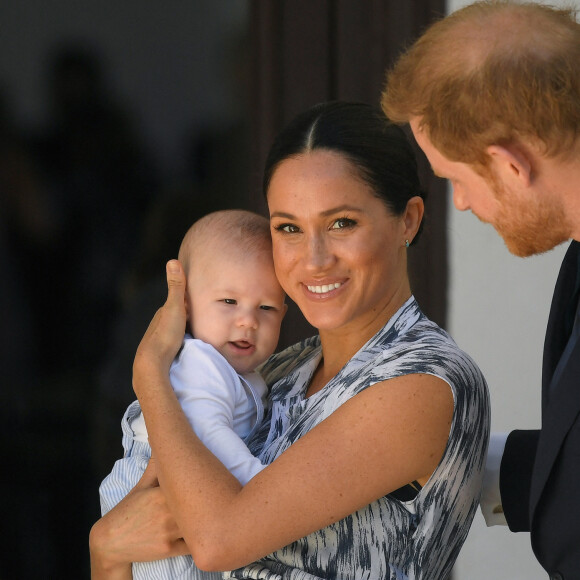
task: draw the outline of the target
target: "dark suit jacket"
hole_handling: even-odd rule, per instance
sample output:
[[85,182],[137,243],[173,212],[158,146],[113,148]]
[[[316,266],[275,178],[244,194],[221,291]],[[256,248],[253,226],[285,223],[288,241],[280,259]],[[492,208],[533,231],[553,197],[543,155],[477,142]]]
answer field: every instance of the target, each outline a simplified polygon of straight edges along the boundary
[[579,269],[580,243],[573,241],[564,258],[554,293],[545,340],[542,379],[542,428],[538,431],[513,431],[508,438],[500,470],[500,484],[503,508],[511,531],[530,531],[533,550],[538,560],[554,579],[580,580],[580,338],[576,342],[565,363],[554,376],[568,340],[570,312],[575,312],[577,301],[574,291]]

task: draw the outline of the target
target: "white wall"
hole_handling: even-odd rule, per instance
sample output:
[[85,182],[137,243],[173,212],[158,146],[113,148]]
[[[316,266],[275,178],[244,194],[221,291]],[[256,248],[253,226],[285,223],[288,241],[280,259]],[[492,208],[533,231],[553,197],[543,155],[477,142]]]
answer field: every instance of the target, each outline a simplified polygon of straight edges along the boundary
[[[523,259],[511,256],[492,226],[483,224],[470,213],[462,213],[455,210],[450,196],[449,204],[450,285],[449,296],[449,331],[461,347],[472,355],[486,376],[490,389],[492,408],[492,431],[508,431],[514,428],[538,428],[540,424],[541,361],[544,335],[553,289],[567,243],[544,255]],[[536,561],[530,546],[529,533],[510,533],[507,527],[486,527],[479,511],[455,568],[453,580],[543,580],[547,575]],[[448,0],[448,13],[467,3],[461,0]],[[567,4],[553,0],[551,4]]]

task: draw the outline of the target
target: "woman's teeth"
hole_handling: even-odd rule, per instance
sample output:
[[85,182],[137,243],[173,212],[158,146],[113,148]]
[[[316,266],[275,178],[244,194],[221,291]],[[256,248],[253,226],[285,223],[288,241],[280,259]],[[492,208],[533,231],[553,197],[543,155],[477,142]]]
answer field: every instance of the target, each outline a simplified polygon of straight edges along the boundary
[[307,287],[309,291],[314,293],[321,294],[326,293],[332,290],[339,288],[341,285],[341,283],[335,283],[331,284],[318,286],[312,286],[308,285]]

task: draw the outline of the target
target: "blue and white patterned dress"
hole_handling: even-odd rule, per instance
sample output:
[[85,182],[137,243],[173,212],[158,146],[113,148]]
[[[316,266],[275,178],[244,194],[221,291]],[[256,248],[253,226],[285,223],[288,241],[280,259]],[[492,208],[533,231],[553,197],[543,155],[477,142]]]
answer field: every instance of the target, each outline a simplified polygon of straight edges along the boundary
[[347,364],[322,390],[306,399],[305,394],[310,379],[321,357],[319,337],[312,337],[272,357],[260,371],[272,389],[270,410],[262,428],[250,443],[250,449],[265,463],[270,463],[294,442],[330,415],[353,396],[372,385],[390,378],[415,373],[432,374],[450,384],[454,398],[454,413],[448,443],[441,462],[430,479],[414,499],[405,502],[385,496],[332,525],[311,534],[246,567],[223,574],[226,579],[299,580],[329,579],[342,580],[444,580],[449,574],[467,534],[478,505],[489,434],[489,399],[485,380],[477,366],[446,333],[422,314],[415,300],[412,296],[392,318]]

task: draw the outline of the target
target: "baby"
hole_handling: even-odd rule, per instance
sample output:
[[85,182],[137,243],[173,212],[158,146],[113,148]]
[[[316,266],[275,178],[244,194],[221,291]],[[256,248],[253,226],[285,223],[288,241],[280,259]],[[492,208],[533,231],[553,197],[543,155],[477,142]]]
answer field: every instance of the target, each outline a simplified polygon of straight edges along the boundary
[[[187,276],[186,304],[188,315],[188,328],[183,345],[170,370],[171,383],[185,414],[199,438],[244,486],[264,465],[249,452],[244,442],[257,430],[263,419],[267,387],[255,369],[273,353],[277,345],[281,322],[286,311],[285,296],[274,271],[269,223],[266,218],[245,210],[225,210],[209,214],[197,221],[184,236],[178,256]],[[104,515],[133,488],[143,474],[151,455],[145,422],[137,400],[128,407],[122,421],[124,457],[115,463],[113,469],[100,486],[101,511]],[[133,563],[133,578],[139,580],[149,578],[222,578],[221,574],[203,572],[196,568],[191,557],[187,556],[152,562]]]

